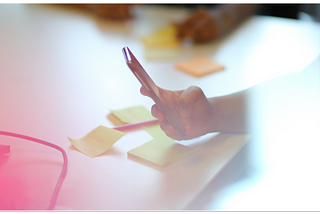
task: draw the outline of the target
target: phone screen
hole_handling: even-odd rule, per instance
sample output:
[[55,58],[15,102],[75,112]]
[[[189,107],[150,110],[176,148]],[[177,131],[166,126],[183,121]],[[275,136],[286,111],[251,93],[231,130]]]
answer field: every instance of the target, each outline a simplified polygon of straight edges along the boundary
[[128,47],[124,47],[123,49],[123,53],[127,64],[130,69],[146,90],[151,98],[152,98],[160,110],[165,114],[166,118],[170,124],[174,127],[181,138],[184,138],[186,135],[185,131],[178,115],[178,114],[173,107],[161,93],[156,85],[141,65],[132,53]]

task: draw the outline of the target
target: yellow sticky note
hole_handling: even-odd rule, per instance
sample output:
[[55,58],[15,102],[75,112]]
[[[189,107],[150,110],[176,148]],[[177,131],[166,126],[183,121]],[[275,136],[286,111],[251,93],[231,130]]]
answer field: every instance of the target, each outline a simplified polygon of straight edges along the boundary
[[135,159],[146,162],[150,164],[158,167],[163,168],[180,160],[192,154],[193,153],[193,149],[184,145],[176,143],[171,140],[160,139],[156,138],[142,145],[127,152],[129,158]]
[[[159,124],[149,126],[144,126],[143,129],[149,133],[154,139],[141,146],[134,149],[128,151],[128,157],[137,159],[148,162],[151,164],[161,168],[165,167],[193,153],[193,149],[180,144],[176,143],[162,131]],[[112,115],[113,114],[124,122],[129,123],[141,122],[144,121],[154,119],[150,112],[143,106],[136,106],[120,110],[112,110]]]
[[175,65],[175,68],[181,71],[188,73],[197,77],[199,77],[215,72],[225,69],[223,68],[226,68],[213,60],[205,56],[200,56],[198,57],[187,60],[179,62]]
[[177,47],[179,46],[179,42],[176,35],[177,35],[177,29],[173,26],[169,26],[157,30],[150,34],[151,35],[142,36],[141,39],[147,47],[151,48],[168,47]]
[[[131,123],[140,122],[148,120],[155,119],[147,109],[143,106],[135,106],[133,107],[132,107],[120,110],[111,110],[112,114],[111,113],[112,117],[108,116],[109,119],[113,121],[121,122],[125,121],[127,123]],[[145,126],[141,127],[150,134],[153,138],[172,139],[166,135],[164,131],[161,129],[159,124],[154,124],[156,125]],[[115,120],[118,119],[119,121]]]
[[180,54],[179,49],[180,42],[177,38],[177,31],[176,27],[172,26],[169,26],[162,28],[155,31],[149,35],[143,36],[141,38],[146,47],[145,50],[145,58],[148,60],[159,60],[176,59],[179,55]]
[[149,49],[151,48],[146,48],[145,51],[145,58],[148,60],[167,60],[174,59],[178,58],[180,53],[178,48],[155,48]]
[[144,126],[143,129],[149,133],[153,138],[159,139],[163,139],[172,140],[171,138],[167,136],[163,130],[161,128],[159,124],[154,124],[156,125],[148,126]]
[[170,36],[169,37],[167,36],[162,37],[154,36],[150,36],[148,37],[142,37],[142,40],[147,47],[151,48],[168,47],[177,47],[179,46],[179,42],[174,38]]
[[154,31],[152,35],[157,36],[173,36],[175,37],[177,33],[177,28],[175,26],[171,25],[169,25],[169,26],[161,28],[158,29]]
[[128,124],[122,121],[112,113],[111,113],[107,115],[107,118],[111,121],[114,126],[118,126],[124,125]]
[[128,123],[134,123],[141,122],[149,120],[155,119],[150,112],[143,106],[133,106],[135,107],[130,107],[125,109],[119,110],[111,110],[112,114],[113,114],[117,117],[123,122]]
[[84,137],[80,139],[76,140],[69,138],[68,138],[72,145],[78,149],[80,151],[90,157],[95,157],[101,154],[109,149],[112,145],[126,134],[126,133],[117,130],[102,126],[99,126],[92,131]]

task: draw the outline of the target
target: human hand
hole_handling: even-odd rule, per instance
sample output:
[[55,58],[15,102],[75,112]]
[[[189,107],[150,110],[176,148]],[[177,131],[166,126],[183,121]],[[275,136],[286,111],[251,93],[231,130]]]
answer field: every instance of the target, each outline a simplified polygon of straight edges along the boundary
[[[186,131],[186,137],[182,139],[178,134],[175,129],[167,120],[164,114],[159,109],[157,105],[153,105],[151,111],[153,116],[159,119],[159,123],[162,130],[170,137],[177,140],[185,140],[190,139],[201,136],[208,133],[210,129],[212,121],[213,114],[213,110],[211,105],[209,101],[200,88],[195,86],[192,86],[187,89],[179,91],[171,91],[163,89],[158,87],[162,94],[175,109],[181,121],[181,123]],[[147,92],[142,86],[140,90],[142,95],[148,96]]]
[[189,16],[183,23],[177,24],[176,25],[178,32],[178,38],[181,40],[188,38],[192,39],[195,43],[202,43],[210,41],[218,38],[221,34],[221,30],[219,27],[218,22],[219,21],[214,18],[204,9],[198,9]]

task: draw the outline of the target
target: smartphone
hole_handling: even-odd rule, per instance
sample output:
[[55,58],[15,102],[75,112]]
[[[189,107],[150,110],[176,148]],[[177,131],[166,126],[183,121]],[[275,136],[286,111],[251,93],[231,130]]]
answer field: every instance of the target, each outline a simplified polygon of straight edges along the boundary
[[164,114],[169,123],[173,126],[181,138],[185,138],[186,137],[186,133],[178,115],[178,114],[173,107],[161,93],[157,86],[150,77],[135,57],[127,46],[122,49],[127,65],[145,89],[151,98],[153,99],[157,106]]

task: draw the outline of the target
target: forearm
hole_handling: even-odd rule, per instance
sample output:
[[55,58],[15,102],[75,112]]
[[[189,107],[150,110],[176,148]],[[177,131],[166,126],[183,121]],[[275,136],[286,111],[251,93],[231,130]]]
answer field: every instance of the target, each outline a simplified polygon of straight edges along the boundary
[[247,116],[246,111],[247,107],[246,96],[246,91],[241,91],[241,92],[219,97],[210,98],[209,101],[211,105],[212,112],[210,120],[211,122],[208,132],[247,132]]

